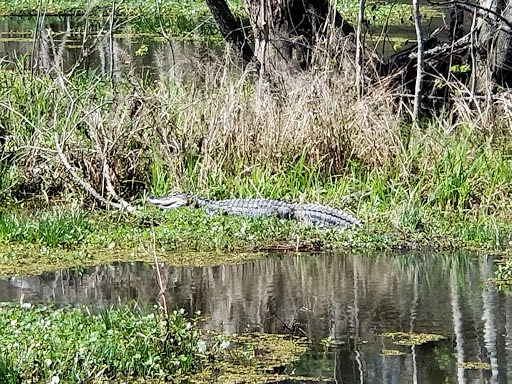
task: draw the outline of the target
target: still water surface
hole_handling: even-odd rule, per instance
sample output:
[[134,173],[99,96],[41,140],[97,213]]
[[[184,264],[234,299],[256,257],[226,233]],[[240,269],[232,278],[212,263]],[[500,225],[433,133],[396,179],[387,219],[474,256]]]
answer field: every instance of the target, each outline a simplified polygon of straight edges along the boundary
[[165,80],[170,74],[179,77],[186,73],[193,73],[208,62],[221,56],[222,48],[217,44],[213,45],[205,41],[186,41],[177,39],[167,40],[156,35],[133,34],[128,31],[121,33],[114,33],[112,41],[107,30],[99,33],[101,24],[86,35],[84,34],[85,20],[79,17],[63,16],[44,17],[39,25],[35,17],[24,16],[20,17],[0,17],[0,65],[14,66],[14,64],[52,74],[69,74],[75,70],[91,71],[100,76],[105,76],[149,78],[154,81]]
[[[222,47],[204,42],[186,42],[175,39],[168,41],[156,34],[146,35],[131,33],[129,27],[116,31],[111,42],[109,32],[101,29],[104,23],[98,20],[93,30],[89,32],[88,38],[84,40],[85,20],[80,17],[64,16],[51,16],[42,18],[38,25],[36,18],[28,16],[14,17],[0,17],[0,63],[10,63],[22,61],[25,67],[50,72],[69,73],[77,63],[80,69],[93,70],[100,75],[116,74],[117,76],[126,75],[150,76],[155,80],[163,80],[171,71],[173,75],[182,75],[183,71],[188,72],[208,63],[213,58],[218,59],[222,54]],[[411,23],[387,26],[385,36],[375,48],[376,52],[386,57],[395,53],[393,46],[397,44],[398,50],[409,47],[416,39],[414,27]],[[428,35],[436,29],[445,25],[440,12],[425,18],[424,23],[425,34]],[[373,36],[383,35],[382,27],[376,26],[371,28]],[[444,31],[441,40],[448,40],[449,31]],[[369,48],[374,44],[368,39]]]
[[[295,374],[330,377],[329,382],[350,383],[504,383],[512,380],[512,298],[498,292],[491,280],[495,266],[492,258],[459,252],[454,254],[411,254],[362,256],[333,253],[269,256],[265,259],[243,264],[200,268],[163,266],[161,271],[168,301],[171,307],[184,308],[190,313],[199,310],[210,319],[203,325],[209,329],[222,329],[229,334],[250,331],[283,332],[283,325],[291,321],[298,322],[302,330],[315,344],[295,367]],[[71,270],[63,270],[38,276],[19,277],[0,280],[0,301],[23,301],[101,307],[134,300],[144,307],[154,305],[158,291],[153,266],[141,263],[130,263]],[[445,336],[444,340],[413,347],[394,345],[389,338],[381,335],[386,332],[436,333]],[[466,362],[485,362],[490,364],[490,370],[467,370],[457,364]],[[326,350],[320,342],[328,337],[343,344]],[[382,350],[401,350],[403,356],[382,356]]]

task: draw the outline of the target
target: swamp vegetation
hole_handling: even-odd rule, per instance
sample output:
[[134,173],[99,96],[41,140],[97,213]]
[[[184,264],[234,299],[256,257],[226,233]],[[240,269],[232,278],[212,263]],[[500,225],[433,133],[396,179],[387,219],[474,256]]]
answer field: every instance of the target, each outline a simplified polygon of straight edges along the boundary
[[[36,254],[40,249],[61,249],[65,259],[71,254],[89,254],[88,250],[145,248],[153,232],[160,251],[262,250],[274,245],[296,249],[303,246],[356,249],[433,247],[439,249],[484,248],[507,253],[512,236],[510,216],[511,176],[510,101],[505,87],[487,100],[470,98],[471,89],[458,79],[456,69],[435,81],[451,102],[414,123],[407,112],[409,98],[401,99],[403,88],[391,80],[372,85],[361,97],[355,91],[352,72],[339,70],[339,65],[350,63],[350,53],[333,61],[325,57],[325,46],[319,45],[313,53],[312,69],[291,74],[281,71],[270,92],[262,92],[256,74],[242,70],[233,54],[184,58],[163,76],[134,68],[145,55],[157,62],[163,59],[141,42],[130,48],[133,59],[122,65],[127,53],[119,46],[111,52],[110,34],[100,31],[96,40],[83,40],[82,56],[93,50],[101,51],[102,70],[64,65],[62,53],[71,30],[56,38],[42,30],[35,38],[35,53],[0,67],[0,169],[0,191],[3,206],[0,215],[0,240],[6,248],[2,258],[11,264],[19,261],[17,247],[22,246]],[[313,228],[272,218],[254,220],[208,215],[187,209],[163,213],[143,207],[145,194],[164,195],[177,188],[214,199],[237,197],[265,197],[297,202],[316,201],[352,212],[366,224],[363,230],[343,232]],[[69,174],[70,169],[105,198],[144,208],[141,215],[110,212],[103,201],[99,211],[88,193]],[[57,2],[56,14],[66,14],[65,3]],[[39,8],[32,6],[21,13],[33,13]],[[100,7],[95,12],[100,15],[108,10]],[[176,1],[164,6],[178,7]],[[238,3],[233,12],[244,8]],[[14,8],[3,13],[15,14]]]
[[[122,377],[135,383],[137,378],[146,378],[148,382],[167,382],[187,378],[195,382],[206,382],[212,378],[216,369],[219,381],[224,374],[231,379],[239,375],[246,379],[254,377],[261,382],[276,380],[275,375],[271,373],[274,367],[292,363],[305,351],[306,347],[289,338],[259,334],[231,336],[202,332],[197,325],[198,319],[189,320],[183,310],[175,310],[166,316],[159,310],[148,312],[136,307],[124,307],[113,309],[104,309],[97,313],[91,313],[85,308],[35,306],[29,303],[14,304],[4,303],[0,305],[0,324],[3,330],[1,337],[0,378],[4,384],[16,384],[22,382],[108,382],[112,379]],[[257,357],[254,351],[260,349]],[[287,376],[280,375],[281,380]],[[195,377],[196,372],[202,373]]]
[[[0,1],[0,16],[13,17],[25,17],[40,14],[63,17],[70,16],[85,16],[95,24],[100,25],[102,20],[111,14],[114,4],[116,17],[120,22],[116,29],[116,33],[125,32],[160,35],[164,32],[168,36],[181,39],[221,39],[217,25],[206,2],[195,0],[167,1],[147,0],[132,0],[113,3],[109,0],[100,0],[92,2],[86,0],[70,1],[62,0],[54,1],[24,0]],[[374,1],[367,4],[368,19],[377,27],[389,22],[401,24],[412,24],[412,7],[405,3],[386,3]],[[230,9],[235,17],[241,20],[246,27],[246,32],[250,35],[250,27],[247,12],[243,0],[234,0],[229,2]],[[357,21],[358,6],[357,2],[344,1],[336,3],[338,8],[348,20]],[[424,16],[426,20],[434,14],[440,14],[439,10],[424,6]]]
[[[144,315],[135,309],[127,309],[105,310],[98,314],[87,313],[85,309],[43,307],[24,304],[3,304],[0,308],[0,321],[3,330],[0,343],[3,345],[0,377],[13,378],[7,383],[23,381],[49,382],[53,377],[62,378],[71,382],[83,382],[96,376],[115,377],[121,374],[127,376],[164,378],[172,375],[189,373],[198,361],[197,356],[200,338],[194,322],[189,322],[183,312],[175,311],[168,320],[161,316],[156,316],[152,313]],[[202,349],[206,352],[204,340]]]
[[[454,101],[453,110],[424,121],[418,130],[396,116],[396,105],[383,90],[354,101],[347,76],[327,71],[296,77],[297,88],[285,91],[287,96],[260,101],[250,77],[221,72],[224,62],[212,61],[199,79],[169,79],[165,82],[115,81],[97,79],[80,71],[67,80],[64,88],[49,75],[32,75],[19,65],[1,70],[2,91],[3,157],[0,185],[4,206],[0,219],[1,242],[73,248],[97,244],[101,248],[113,242],[130,247],[149,238],[153,226],[160,245],[169,250],[251,249],[275,241],[320,241],[333,246],[390,248],[405,245],[428,245],[441,248],[482,247],[506,251],[512,233],[510,223],[511,174],[508,99],[506,94],[498,95],[493,105],[475,114],[462,99]],[[276,219],[254,220],[218,216],[208,217],[203,212],[184,209],[165,213],[147,209],[142,216],[83,211],[92,202],[85,191],[70,178],[55,149],[56,141],[63,149],[69,162],[85,181],[106,194],[103,165],[107,158],[114,188],[127,200],[140,207],[145,194],[164,195],[176,188],[216,199],[235,197],[267,197],[299,202],[317,201],[351,211],[366,224],[364,230],[343,232],[310,228]],[[19,207],[38,207],[32,214]]]
[[[301,14],[300,2],[269,3],[261,15],[256,1],[234,2],[227,7],[225,0],[169,2],[99,1],[92,6],[81,2],[0,1],[0,14],[8,16],[31,15],[36,18],[27,54],[0,62],[0,276],[14,276],[121,261],[153,262],[159,280],[159,264],[206,266],[241,263],[263,257],[263,251],[291,251],[345,250],[476,249],[510,257],[512,238],[512,103],[502,55],[492,56],[484,76],[481,65],[487,57],[467,44],[486,28],[480,26],[461,38],[458,27],[449,27],[450,50],[436,40],[428,49],[445,49],[434,59],[427,55],[424,92],[419,107],[411,102],[418,57],[411,51],[393,52],[402,45],[387,41],[389,22],[408,23],[410,6],[368,4],[370,13],[363,36],[360,4],[303,1],[311,8]],[[81,382],[93,378],[134,377],[164,379],[178,375],[206,374],[203,380],[218,379],[220,361],[233,360],[237,367],[221,369],[232,377],[242,366],[269,380],[279,379],[271,375],[306,351],[295,339],[275,339],[261,347],[258,341],[236,340],[237,348],[231,349],[226,335],[204,336],[197,323],[179,310],[168,313],[164,304],[147,313],[136,308],[109,308],[100,313],[84,308],[58,308],[25,303],[22,296],[19,303],[0,305],[0,326],[9,330],[0,336],[0,377],[17,384],[20,380]],[[351,212],[365,224],[361,229],[318,228],[273,217],[253,219],[215,215],[188,208],[164,212],[144,205],[146,195],[163,196],[177,189],[213,199],[259,197],[298,202],[318,202]],[[177,60],[172,39],[176,37],[226,40],[228,45]],[[261,350],[280,355],[281,361],[272,366],[260,360]],[[512,268],[506,262],[498,268],[498,279],[507,284]],[[47,15],[63,17],[64,30],[53,31]],[[156,37],[168,45],[168,51],[155,50],[146,39]],[[69,45],[79,46],[77,58],[66,60]],[[115,39],[121,34],[133,38],[126,47]],[[99,59],[95,66],[83,65],[94,52]],[[161,71],[156,74],[143,65],[149,60]],[[413,338],[412,329],[400,334],[393,331],[388,334]],[[490,49],[504,39],[484,40]],[[78,28],[73,30],[70,16],[79,16]],[[450,280],[454,293],[458,288],[455,271]],[[489,26],[504,23],[503,18],[491,19]],[[360,342],[357,332],[349,343]],[[349,24],[359,21],[358,31]],[[335,342],[326,337],[324,346]]]
[[[200,375],[208,381],[229,382],[234,380],[258,382],[250,372],[267,371],[267,378],[273,382],[287,378],[293,382],[307,381],[358,383],[362,377],[371,384],[389,381],[427,383],[450,382],[459,375],[468,381],[485,382],[497,377],[506,381],[512,374],[510,366],[506,364],[511,354],[503,340],[508,341],[512,296],[500,294],[491,280],[495,268],[493,256],[463,251],[446,253],[422,251],[402,253],[372,251],[362,255],[330,250],[331,252],[270,255],[240,264],[225,264],[206,267],[175,266],[171,261],[160,267],[160,274],[170,308],[184,308],[189,315],[200,311],[203,316],[198,323],[209,354],[221,353],[212,365],[205,365],[200,355],[197,363],[204,367]],[[114,264],[58,270],[38,275],[0,279],[0,301],[32,303],[34,311],[43,306],[88,306],[92,314],[102,314],[102,308],[126,306],[138,313],[153,312],[158,287],[153,264],[138,262],[120,262]],[[282,366],[305,350],[301,339],[290,338],[290,332],[307,338],[307,351],[290,365]],[[286,333],[280,337],[266,336],[270,333]],[[247,332],[254,333],[252,338],[247,338]],[[274,352],[282,358],[275,361]],[[239,361],[238,366],[227,363]]]

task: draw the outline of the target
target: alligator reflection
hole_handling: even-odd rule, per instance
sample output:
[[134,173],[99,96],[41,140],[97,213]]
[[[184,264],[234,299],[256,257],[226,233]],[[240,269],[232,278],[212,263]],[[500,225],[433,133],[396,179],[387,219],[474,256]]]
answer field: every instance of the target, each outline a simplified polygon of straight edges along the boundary
[[[392,383],[418,382],[422,383],[455,382],[506,382],[512,375],[512,353],[509,349],[512,340],[508,334],[512,326],[512,299],[498,293],[489,281],[494,269],[493,259],[486,257],[476,258],[464,253],[448,255],[433,254],[375,255],[368,257],[326,253],[327,254],[273,257],[245,264],[203,268],[163,267],[161,271],[171,307],[184,307],[190,312],[198,310],[210,318],[204,326],[231,332],[253,331],[282,332],[284,322],[296,321],[310,338],[317,341],[330,337],[344,344],[326,352],[309,354],[296,369],[296,373],[333,375],[333,379],[343,382]],[[0,280],[0,300],[18,301],[23,294],[24,301],[105,306],[134,299],[143,306],[153,305],[158,291],[152,265],[137,263],[95,267],[81,270],[64,270],[39,276]],[[441,333],[447,340],[414,347],[397,346],[381,334],[387,332]],[[465,362],[488,362],[491,369],[482,371],[464,369],[457,364]],[[401,356],[381,356],[383,349],[393,349],[406,353]]]

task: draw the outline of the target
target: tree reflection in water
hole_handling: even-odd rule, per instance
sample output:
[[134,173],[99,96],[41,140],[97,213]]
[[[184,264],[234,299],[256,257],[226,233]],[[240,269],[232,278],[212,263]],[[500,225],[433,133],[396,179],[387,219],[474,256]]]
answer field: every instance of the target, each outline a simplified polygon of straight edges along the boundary
[[[213,267],[161,267],[169,308],[183,307],[190,313],[200,310],[208,319],[203,326],[209,329],[222,329],[230,334],[250,331],[283,332],[285,323],[296,322],[308,337],[317,343],[296,368],[297,374],[316,374],[327,375],[341,382],[408,382],[429,383],[442,382],[446,379],[460,382],[506,382],[511,375],[509,341],[511,299],[497,292],[490,280],[495,266],[492,259],[459,252],[447,255],[428,253],[353,255],[335,253],[270,256],[264,259],[239,265],[225,265]],[[0,301],[18,301],[23,294],[25,301],[76,305],[81,304],[99,307],[135,300],[144,308],[155,304],[158,291],[153,268],[150,264],[131,263],[72,270],[63,270],[38,276],[0,280]],[[440,333],[446,340],[412,347],[394,345],[384,332]],[[480,361],[491,363],[490,371],[473,371],[460,367],[457,363]],[[382,356],[384,348],[405,352],[400,356]],[[332,345],[325,351],[321,341]]]

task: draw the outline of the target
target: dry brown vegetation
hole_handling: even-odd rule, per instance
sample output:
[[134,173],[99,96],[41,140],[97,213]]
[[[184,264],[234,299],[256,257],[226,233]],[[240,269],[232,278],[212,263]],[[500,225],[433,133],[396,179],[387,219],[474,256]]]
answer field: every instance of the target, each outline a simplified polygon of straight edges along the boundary
[[[143,84],[132,77],[114,82],[88,78],[87,74],[76,74],[64,83],[45,73],[33,76],[21,70],[1,70],[0,76],[6,87],[0,95],[0,114],[3,133],[3,193],[19,198],[28,193],[65,197],[82,193],[67,175],[55,152],[55,133],[73,169],[106,197],[109,191],[105,168],[111,176],[114,190],[129,198],[137,196],[143,191],[162,194],[174,189],[191,190],[220,197],[236,195],[339,201],[340,194],[355,193],[351,202],[353,210],[397,210],[402,218],[404,205],[449,207],[466,210],[485,206],[487,210],[496,206],[495,196],[508,197],[511,190],[507,178],[512,173],[509,161],[511,99],[507,91],[488,100],[471,100],[463,87],[452,83],[454,99],[450,108],[424,121],[422,128],[412,130],[407,107],[399,96],[400,88],[387,81],[369,87],[364,97],[357,99],[350,74],[338,72],[327,65],[295,76],[269,88],[261,89],[251,74],[231,71],[223,60],[213,60],[196,75],[170,77],[165,81]],[[31,98],[22,93],[23,89],[31,89]]]

